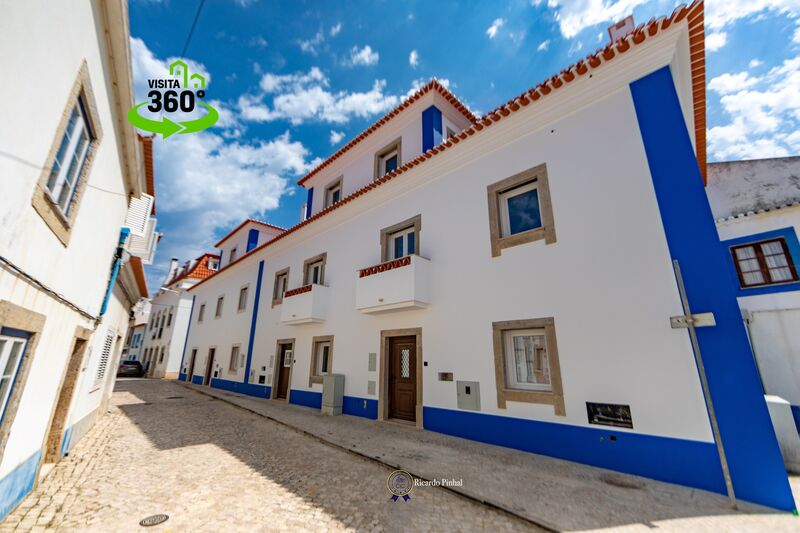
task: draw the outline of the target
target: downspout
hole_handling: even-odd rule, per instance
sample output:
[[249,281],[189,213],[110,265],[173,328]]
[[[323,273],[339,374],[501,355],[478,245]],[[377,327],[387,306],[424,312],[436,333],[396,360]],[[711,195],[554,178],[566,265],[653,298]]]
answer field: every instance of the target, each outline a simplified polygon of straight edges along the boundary
[[122,257],[125,243],[130,233],[130,229],[126,227],[122,227],[120,233],[119,241],[115,252],[113,265],[107,289],[101,307],[99,314],[99,317],[103,317],[107,310],[108,304],[122,264]]

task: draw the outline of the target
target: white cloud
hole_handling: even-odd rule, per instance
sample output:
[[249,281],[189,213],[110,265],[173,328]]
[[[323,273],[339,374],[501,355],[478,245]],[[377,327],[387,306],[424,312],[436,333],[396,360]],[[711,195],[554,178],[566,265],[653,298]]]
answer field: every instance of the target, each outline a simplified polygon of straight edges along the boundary
[[409,57],[409,65],[413,67],[417,67],[419,60],[418,51],[415,49],[410,52]]
[[356,46],[352,47],[350,51],[350,55],[346,63],[347,65],[354,66],[369,66],[377,64],[379,60],[379,54],[377,51],[373,51],[369,44],[360,49]]
[[576,54],[582,50],[583,48],[583,43],[580,41],[575,41],[570,47],[568,50],[568,56],[572,56]]
[[337,24],[331,27],[329,32],[331,37],[334,37],[339,34],[342,28],[342,24],[341,23],[337,23]]
[[[216,232],[232,227],[246,217],[255,215],[263,217],[267,211],[277,208],[281,197],[289,192],[288,183],[317,165],[319,160],[310,160],[310,152],[302,143],[292,140],[288,131],[270,140],[253,139],[248,142],[235,141],[241,132],[236,116],[223,102],[212,100],[211,104],[220,111],[220,119],[216,127],[201,132],[185,135],[174,135],[167,139],[154,139],[154,164],[156,179],[159,228],[165,233],[158,249],[155,266],[147,268],[150,285],[158,287],[166,271],[168,258],[178,257],[181,261],[192,258],[212,249]],[[137,102],[145,100],[148,89],[146,80],[151,77],[164,77],[169,60],[155,57],[141,39],[131,38],[131,45],[134,85]],[[206,72],[202,64],[190,61],[193,71]]]
[[336,145],[340,143],[345,136],[345,133],[340,131],[331,130],[329,139],[331,146]]
[[782,64],[769,70],[765,75],[754,78],[747,73],[729,74],[716,77],[709,84],[709,88],[721,95],[720,104],[726,116],[730,119],[728,123],[710,128],[708,132],[708,146],[711,157],[718,160],[785,156],[797,151],[798,139],[796,133],[800,128],[800,93],[797,89],[800,84],[800,56],[785,60]]
[[707,28],[718,30],[737,20],[748,17],[764,11],[774,11],[795,18],[800,14],[800,1],[796,0],[724,0],[726,1],[707,2],[705,8],[705,23]]
[[[238,106],[241,118],[248,121],[265,122],[279,120],[287,120],[296,125],[301,123],[314,121],[342,124],[354,117],[364,118],[388,110],[399,102],[399,97],[385,93],[386,80],[376,80],[370,90],[362,92],[352,92],[344,91],[332,92],[329,88],[329,79],[316,67],[312,67],[308,72],[280,75],[265,73],[260,82],[260,92],[256,94],[246,94],[239,97]],[[266,102],[271,96],[272,102]]]
[[[554,17],[564,38],[573,38],[584,29],[593,26],[603,23],[614,23],[633,13],[634,8],[649,1],[647,0],[547,0],[547,6],[555,11]],[[542,4],[545,0],[540,0],[536,5]]]
[[[413,80],[410,89],[404,94],[402,98],[405,99],[410,97],[430,81],[430,79],[423,78],[420,78]],[[451,84],[449,79],[445,78],[437,78],[436,81],[446,88],[450,90]]]
[[500,18],[496,18],[492,23],[486,31],[486,33],[490,39],[495,38],[499,30],[504,24],[504,19]]
[[712,79],[708,84],[708,89],[716,92],[722,95],[728,94],[746,89],[758,83],[758,78],[751,78],[747,72],[741,72],[736,74],[725,73]]
[[267,41],[263,36],[259,35],[252,37],[249,41],[250,46],[258,47],[260,48],[264,48],[268,46],[268,42]]
[[537,50],[538,51],[547,51],[549,47],[550,43],[549,39],[543,41],[538,45]]
[[727,33],[723,31],[711,33],[706,36],[705,43],[706,50],[710,52],[717,51],[725,45],[727,41]]
[[797,44],[800,44],[800,26],[798,26],[795,31],[793,35],[793,42]]
[[302,40],[298,41],[298,45],[303,52],[309,53],[313,55],[317,55],[320,46],[324,41],[325,37],[322,31],[320,29],[313,38],[306,40]]
[[748,64],[749,68],[754,69],[762,65],[763,63],[761,60],[757,59],[752,59]]

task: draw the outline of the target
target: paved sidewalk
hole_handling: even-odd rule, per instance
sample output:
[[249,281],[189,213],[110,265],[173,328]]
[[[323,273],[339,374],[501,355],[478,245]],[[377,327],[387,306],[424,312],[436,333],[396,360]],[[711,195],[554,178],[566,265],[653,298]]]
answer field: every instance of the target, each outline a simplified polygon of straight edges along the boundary
[[[119,380],[110,409],[25,501],[0,524],[0,531],[182,532],[335,531],[491,531],[496,533],[537,530],[523,520],[435,487],[415,488],[410,501],[391,502],[386,485],[389,468],[344,451],[265,418],[163,380]],[[165,512],[170,518],[161,525],[145,529],[137,524],[143,517]]]
[[[402,468],[423,479],[463,479],[463,486],[451,490],[525,518],[544,527],[565,531],[604,529],[632,531],[648,531],[655,527],[669,531],[771,531],[800,531],[800,517],[740,502],[739,510],[732,509],[727,499],[721,495],[523,452],[388,423],[382,423],[351,416],[323,417],[318,411],[273,400],[265,400],[221,390],[178,382],[183,386],[243,408],[317,438],[330,444],[394,468]],[[795,495],[800,494],[800,477],[791,479]]]

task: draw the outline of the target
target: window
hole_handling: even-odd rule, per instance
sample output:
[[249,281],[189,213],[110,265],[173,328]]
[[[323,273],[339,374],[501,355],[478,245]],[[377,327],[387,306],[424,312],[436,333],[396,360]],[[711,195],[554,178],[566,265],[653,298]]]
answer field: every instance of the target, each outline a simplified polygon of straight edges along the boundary
[[166,314],[161,314],[157,337],[160,339],[162,336],[164,326],[166,318]]
[[342,179],[341,177],[326,188],[325,195],[325,200],[324,207],[328,207],[337,203],[341,200],[342,194]]
[[166,325],[167,327],[171,327],[173,315],[173,312],[172,308],[170,308],[167,319],[167,323]]
[[544,329],[531,329],[529,330],[511,330],[504,332],[504,346],[506,353],[506,374],[507,386],[514,389],[543,390],[547,391],[551,390],[551,382]]
[[97,112],[89,78],[88,67],[85,61],[81,66],[68,98],[47,157],[42,163],[42,170],[32,198],[32,206],[50,229],[64,246],[68,245],[72,229],[88,178],[87,176],[102,136],[102,130],[99,122],[95,120]]
[[538,240],[544,239],[546,244],[556,243],[556,238],[546,168],[543,164],[488,186],[487,191],[492,257],[498,257],[502,249]]
[[239,363],[240,347],[239,345],[233,345],[232,348],[229,363],[229,372],[237,372],[239,367]]
[[420,246],[421,214],[389,227],[381,230],[381,261],[388,261],[410,255],[419,255]]
[[159,356],[158,363],[162,363],[164,359],[165,351],[165,347],[163,346],[162,345]]
[[209,270],[215,271],[218,270],[219,266],[219,260],[215,258],[209,258],[208,261],[208,266]]
[[375,154],[374,179],[377,179],[389,173],[398,168],[401,164],[401,138],[400,137]]
[[518,320],[493,323],[493,341],[498,407],[505,410],[507,401],[518,402],[552,404],[556,415],[565,416],[565,411],[554,323],[553,317],[539,319]]
[[109,331],[106,334],[102,349],[101,354],[96,373],[93,388],[96,390],[103,381],[106,373],[114,338],[114,333]]
[[203,321],[206,304],[201,304],[199,309],[198,316],[198,322],[202,322]]
[[798,281],[798,273],[790,254],[786,242],[783,238],[769,240],[731,248],[741,287],[745,288]]
[[456,132],[452,129],[449,127],[447,127],[446,132],[446,139],[449,139],[456,136]]
[[217,318],[221,317],[223,308],[224,300],[224,296],[220,296],[217,300],[215,312],[215,318]]
[[327,254],[324,253],[309,259],[304,262],[304,285],[315,284],[324,285],[324,270]]
[[284,294],[288,288],[289,267],[282,270],[277,272],[276,271],[273,290],[272,305],[274,306],[280,304],[282,301]]
[[25,350],[27,339],[19,337],[13,337],[2,335],[0,339],[0,418],[2,418],[6,408],[18,369],[22,360],[22,356]]
[[326,374],[330,373],[332,368],[333,346],[333,336],[319,336],[313,338],[312,347],[312,359],[310,369],[309,386],[313,383],[322,383],[322,377]]
[[237,308],[238,312],[242,312],[246,310],[248,294],[248,286],[240,288],[238,303]]
[[229,264],[234,262],[236,260],[237,254],[237,248],[234,247],[231,251],[230,253]]

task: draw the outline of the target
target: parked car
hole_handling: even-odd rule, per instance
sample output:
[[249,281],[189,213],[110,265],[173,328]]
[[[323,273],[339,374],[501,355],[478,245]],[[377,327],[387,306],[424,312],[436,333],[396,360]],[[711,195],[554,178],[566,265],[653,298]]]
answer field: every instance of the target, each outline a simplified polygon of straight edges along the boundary
[[117,377],[144,377],[144,368],[140,362],[135,360],[125,360],[120,363],[117,374]]

